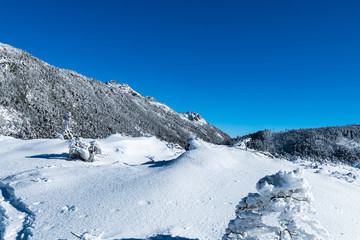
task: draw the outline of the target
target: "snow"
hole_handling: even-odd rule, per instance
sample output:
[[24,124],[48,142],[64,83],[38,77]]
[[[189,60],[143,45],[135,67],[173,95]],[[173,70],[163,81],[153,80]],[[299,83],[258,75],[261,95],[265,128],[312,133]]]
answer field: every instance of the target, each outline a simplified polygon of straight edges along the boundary
[[5,107],[1,106],[0,107],[0,130],[2,130],[4,132],[18,133],[18,128],[17,130],[16,125],[21,123],[24,121],[21,117],[15,110],[11,109],[6,109]]
[[[135,97],[135,98],[132,99],[135,103],[145,111],[147,111],[148,110],[144,107],[144,103],[147,103],[163,110],[166,112],[176,114],[176,112],[172,109],[166,105],[162,103],[156,101],[155,98],[147,96],[143,96],[134,90],[127,84],[121,84],[114,80],[112,80],[105,83],[108,85],[115,88],[120,90]],[[155,112],[155,113],[161,117],[160,113]]]
[[316,220],[315,211],[311,205],[312,198],[307,181],[303,178],[302,171],[297,169],[291,172],[286,172],[280,171],[274,175],[269,175],[259,180],[256,186],[258,193],[249,193],[247,197],[243,198],[236,207],[236,218],[231,220],[224,236],[222,240],[243,239],[253,240],[270,239],[276,239],[289,240],[294,238],[299,239],[331,239],[327,232]]
[[175,111],[166,105],[162,103],[156,101],[155,99],[147,98],[148,99],[147,102],[152,105],[157,107],[169,113],[176,113]]
[[192,112],[186,112],[182,113],[178,113],[181,118],[188,121],[192,122],[198,125],[204,125],[208,124],[206,120],[199,115],[198,113]]
[[[316,210],[319,223],[327,230],[333,239],[357,239],[360,234],[360,196],[359,169],[341,165],[317,165],[304,161],[294,163],[280,159],[271,158],[252,150],[210,144],[193,138],[191,145],[191,150],[186,152],[154,137],[145,137],[133,138],[121,135],[113,135],[107,138],[97,140],[104,153],[92,163],[79,160],[67,161],[69,141],[50,139],[21,140],[8,137],[0,137],[0,235],[5,239],[14,239],[22,234],[29,239],[75,239],[74,234],[85,239],[151,239],[217,239],[221,239],[224,234],[230,220],[235,218],[235,207],[238,202],[252,192],[256,192],[255,184],[266,175],[271,175],[281,171],[292,171],[297,168],[301,169],[313,195],[312,207]],[[348,176],[350,171],[353,182],[342,176]]]
[[251,141],[251,138],[247,138],[234,144],[234,146],[239,148],[242,149],[246,150],[247,149],[246,144],[247,143]]
[[360,148],[360,143],[359,143],[356,141],[346,138],[341,138],[337,143],[337,144],[345,146],[349,148]]
[[143,98],[143,96],[137,92],[132,89],[128,84],[121,84],[114,80],[109,80],[111,81],[107,82],[108,85],[119,89],[125,92],[134,96]]

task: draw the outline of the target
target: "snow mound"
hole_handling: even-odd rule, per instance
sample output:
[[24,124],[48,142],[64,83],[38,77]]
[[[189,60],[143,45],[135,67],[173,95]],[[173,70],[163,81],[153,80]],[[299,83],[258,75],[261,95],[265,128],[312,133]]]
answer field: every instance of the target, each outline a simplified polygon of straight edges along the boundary
[[201,148],[205,148],[210,146],[211,145],[194,137],[190,137],[188,140],[188,147],[187,145],[188,150],[193,150]]
[[319,223],[315,220],[315,212],[311,204],[312,198],[307,181],[303,177],[301,170],[295,170],[291,172],[286,172],[280,171],[276,174],[267,176],[259,180],[256,185],[257,193],[249,193],[248,196],[242,199],[236,208],[236,218],[231,220],[224,236],[222,240],[243,239],[283,239],[330,239],[327,231],[321,227]]
[[[142,137],[134,138],[119,134],[114,134],[104,139],[100,139],[99,142],[100,146],[103,150],[108,159],[115,159],[127,165],[139,165],[148,163],[153,162],[170,160],[176,158],[181,155],[184,151],[183,149],[178,147],[178,145],[165,142],[160,140],[153,136],[149,137]],[[115,160],[111,160],[112,163]],[[106,161],[106,158],[103,160]]]

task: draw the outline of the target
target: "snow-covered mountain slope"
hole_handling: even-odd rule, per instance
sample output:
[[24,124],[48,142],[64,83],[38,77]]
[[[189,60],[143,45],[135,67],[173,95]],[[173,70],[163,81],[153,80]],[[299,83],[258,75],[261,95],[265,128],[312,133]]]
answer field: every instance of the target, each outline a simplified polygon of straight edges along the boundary
[[266,175],[273,174],[281,170],[291,171],[298,168],[302,169],[314,198],[313,206],[317,211],[316,218],[328,231],[333,239],[357,239],[360,234],[360,201],[360,190],[359,169],[340,165],[322,165],[301,161],[294,163],[280,159],[269,158],[259,152],[233,147],[214,145],[198,140],[192,140],[190,151],[184,152],[171,144],[149,137],[132,138],[119,135],[113,135],[105,139],[98,140],[104,154],[93,163],[78,161],[66,161],[69,141],[49,139],[20,140],[9,137],[0,137],[0,194],[0,236],[8,236],[4,239],[12,239],[23,234],[31,239],[77,239],[71,232],[86,239],[146,239],[152,236],[158,236],[152,239],[221,239],[230,220],[235,218],[235,207],[241,199],[252,192],[256,192],[255,185],[257,181]]
[[145,97],[131,89],[128,85],[110,81],[106,84],[91,78],[85,77],[75,72],[54,67],[32,56],[26,52],[0,43],[0,134],[24,139],[39,138],[51,138],[63,128],[63,119],[66,113],[71,112],[75,123],[73,127],[75,135],[92,138],[102,138],[114,133],[123,133],[133,136],[141,136],[145,134],[151,134],[161,139],[183,145],[190,136],[196,136],[206,141],[214,143],[222,143],[229,139],[228,135],[205,121],[192,121],[184,118],[182,114],[176,112],[164,104],[157,102],[153,97]]
[[231,139],[230,143],[261,151],[266,151],[277,157],[280,157],[292,160],[300,158],[320,162],[328,161],[336,163],[339,162],[355,166],[360,166],[360,125],[348,125],[344,126],[327,127],[303,129],[299,129],[282,132],[274,132],[270,130],[261,131],[241,137]]

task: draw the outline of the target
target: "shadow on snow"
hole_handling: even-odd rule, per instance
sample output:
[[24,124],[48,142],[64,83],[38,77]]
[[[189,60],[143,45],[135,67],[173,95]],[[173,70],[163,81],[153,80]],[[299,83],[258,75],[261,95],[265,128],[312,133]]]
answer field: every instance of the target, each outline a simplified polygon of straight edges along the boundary
[[[149,161],[142,164],[140,165],[149,165],[150,169],[151,168],[163,167],[168,166],[174,163],[177,159],[176,157],[176,159],[160,161]],[[181,238],[180,238],[181,240],[183,239]]]
[[199,239],[194,239],[179,237],[174,237],[170,235],[156,235],[158,236],[154,236],[149,238],[143,239],[134,238],[130,238],[118,239],[121,240],[197,240]]
[[63,153],[59,154],[45,154],[29,156],[26,156],[26,158],[36,158],[49,159],[64,160],[64,159],[67,160],[69,154],[67,153]]

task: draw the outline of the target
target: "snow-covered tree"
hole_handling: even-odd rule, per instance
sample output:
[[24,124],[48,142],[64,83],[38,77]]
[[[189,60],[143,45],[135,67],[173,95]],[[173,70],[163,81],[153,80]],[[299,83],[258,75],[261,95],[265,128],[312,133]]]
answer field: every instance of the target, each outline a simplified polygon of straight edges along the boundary
[[81,160],[93,162],[96,155],[101,155],[102,153],[101,149],[99,145],[96,141],[87,142],[85,139],[81,138],[77,138],[72,140],[69,146],[69,155],[68,160],[70,160],[72,156],[73,157],[81,159]]
[[57,133],[55,137],[63,140],[65,139],[69,140],[73,140],[74,139],[71,128],[72,120],[71,116],[71,112],[68,112],[65,116],[65,125],[63,131],[61,133]]
[[68,159],[69,161],[72,157],[74,158],[78,158],[82,160],[87,161],[93,162],[96,155],[101,155],[102,153],[101,149],[99,145],[95,140],[89,142],[82,138],[78,137],[79,138],[74,138],[71,128],[72,122],[71,115],[72,117],[71,112],[70,112],[66,114],[65,119],[65,124],[64,128],[62,132],[57,134],[56,137],[63,140],[68,139],[66,140],[71,140],[69,147],[69,154]]
[[88,149],[90,145],[87,141],[82,138],[77,138],[72,140],[69,146],[69,156],[68,160],[72,159],[70,158],[72,157],[79,158],[86,161],[87,160],[89,159],[90,155]]
[[223,240],[228,240],[243,239],[252,240],[275,239],[279,240],[302,239],[328,239],[330,238],[327,232],[315,219],[315,212],[311,204],[312,200],[312,196],[309,190],[309,185],[303,177],[301,170],[295,170],[291,172],[286,172],[280,171],[276,174],[267,176],[259,180],[256,186],[258,193],[249,193],[248,196],[241,200],[236,208],[236,218],[229,223],[226,233],[223,237]]

